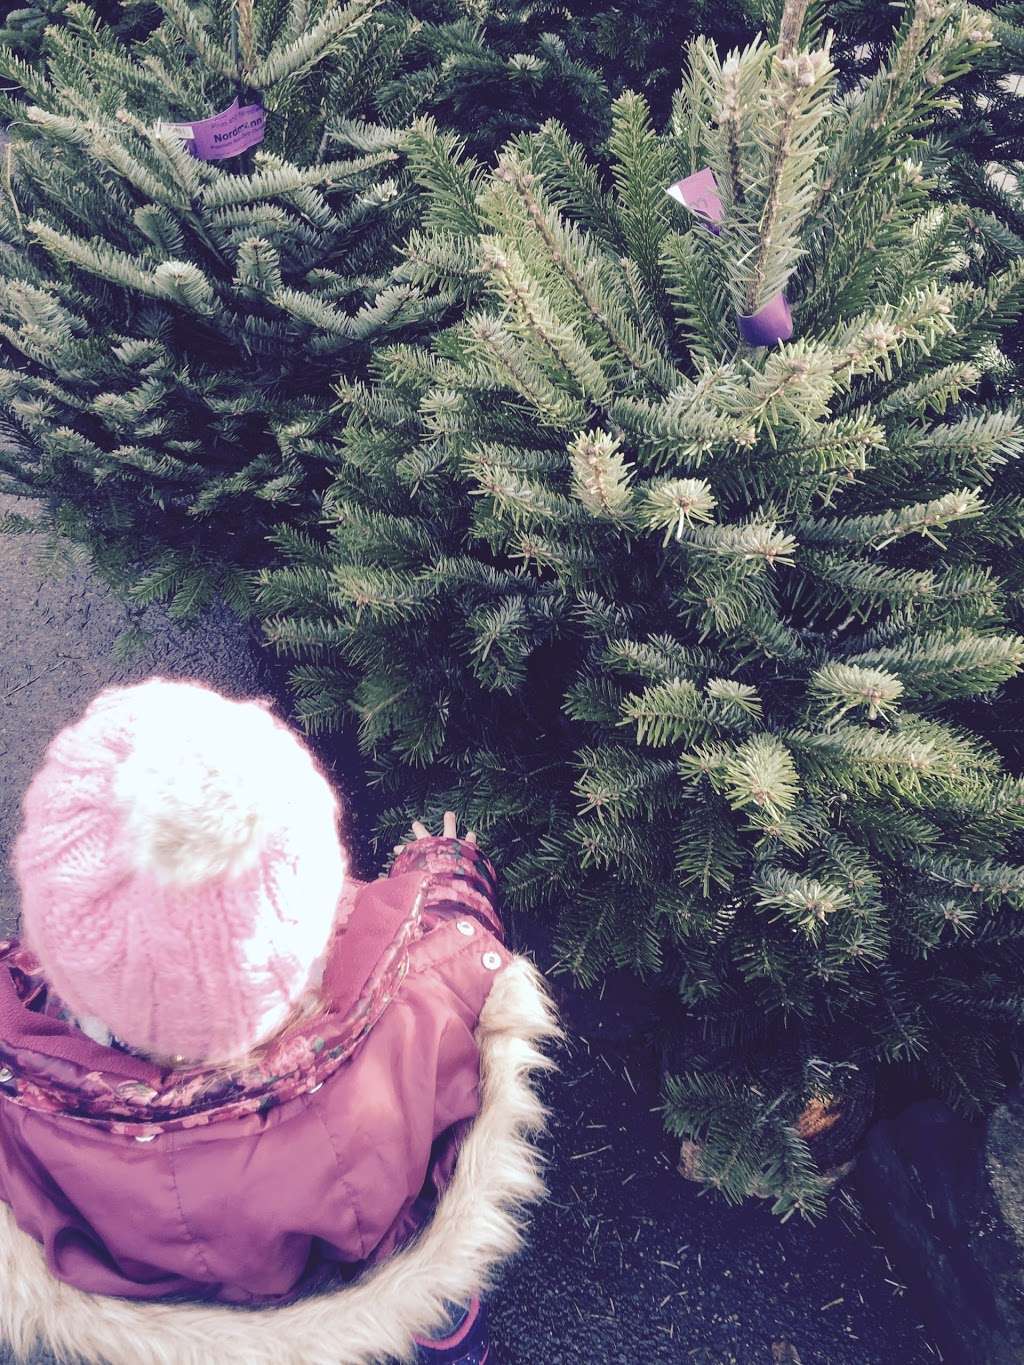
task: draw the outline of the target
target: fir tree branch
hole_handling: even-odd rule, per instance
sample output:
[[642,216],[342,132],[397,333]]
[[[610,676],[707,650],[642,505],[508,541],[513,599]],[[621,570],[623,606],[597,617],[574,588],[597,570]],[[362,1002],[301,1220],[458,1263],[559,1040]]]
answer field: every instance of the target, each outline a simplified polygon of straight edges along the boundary
[[339,42],[354,35],[383,0],[350,0],[349,4],[337,6],[327,10],[318,21],[294,39],[276,46],[247,72],[249,83],[257,89],[266,90],[288,78],[304,73],[334,50]]

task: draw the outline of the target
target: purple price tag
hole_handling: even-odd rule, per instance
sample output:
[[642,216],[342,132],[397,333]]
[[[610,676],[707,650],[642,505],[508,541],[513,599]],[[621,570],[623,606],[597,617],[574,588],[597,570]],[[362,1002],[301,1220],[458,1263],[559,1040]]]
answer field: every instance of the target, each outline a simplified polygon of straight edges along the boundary
[[718,224],[723,220],[724,212],[714,175],[710,168],[705,168],[677,182],[668,188],[666,192],[678,202],[704,220],[714,234],[719,235]]
[[[724,212],[713,171],[706,167],[669,187],[666,192],[686,208],[703,219],[712,233],[718,237]],[[738,328],[743,340],[753,347],[774,345],[793,336],[793,324],[789,306],[784,294],[780,293],[770,300],[754,316],[737,315]]]
[[263,140],[265,128],[265,110],[259,103],[240,107],[237,98],[229,108],[221,113],[205,120],[193,123],[195,156],[205,160],[217,160],[229,158],[238,154]]
[[209,161],[226,159],[237,155],[263,140],[265,128],[265,109],[259,104],[240,106],[237,97],[228,108],[220,113],[204,120],[194,120],[188,125],[167,125],[168,129],[185,137],[195,157]]

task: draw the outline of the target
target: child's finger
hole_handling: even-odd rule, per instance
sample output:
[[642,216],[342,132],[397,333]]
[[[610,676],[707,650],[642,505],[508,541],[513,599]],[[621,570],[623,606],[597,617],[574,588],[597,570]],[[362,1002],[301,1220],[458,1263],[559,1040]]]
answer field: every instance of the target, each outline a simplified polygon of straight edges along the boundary
[[412,821],[412,831],[417,839],[427,838],[431,837],[426,827],[419,821]]
[[393,852],[396,854],[400,854],[405,850],[405,845],[399,844],[393,847]]
[[476,846],[477,842],[477,836],[475,831],[469,831],[465,837],[465,841]]
[[444,813],[443,824],[443,836],[447,838],[456,838],[457,826],[456,813],[449,811]]

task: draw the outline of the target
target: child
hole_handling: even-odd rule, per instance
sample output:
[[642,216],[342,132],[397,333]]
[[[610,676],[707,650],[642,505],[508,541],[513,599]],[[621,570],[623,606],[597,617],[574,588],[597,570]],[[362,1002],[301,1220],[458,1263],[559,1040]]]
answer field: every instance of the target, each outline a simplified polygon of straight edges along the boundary
[[11,863],[21,892],[23,940],[0,944],[0,1335],[18,1350],[40,1346],[113,1365],[340,1365],[392,1360],[489,1365],[481,1296],[521,1239],[523,1207],[544,1193],[531,1134],[543,1128],[544,1111],[530,1084],[533,1071],[554,1065],[537,1047],[560,1032],[537,969],[505,947],[491,864],[446,814],[441,838],[417,824],[386,878],[364,885],[347,877],[337,797],[307,746],[260,701],[235,702],[197,683],[155,677],[135,686],[106,688],[52,743],[26,794]]

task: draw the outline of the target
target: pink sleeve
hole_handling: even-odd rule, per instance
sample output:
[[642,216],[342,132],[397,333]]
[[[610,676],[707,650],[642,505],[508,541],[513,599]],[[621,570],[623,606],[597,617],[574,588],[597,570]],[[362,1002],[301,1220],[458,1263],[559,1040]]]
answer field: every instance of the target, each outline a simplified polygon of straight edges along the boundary
[[394,876],[416,871],[424,873],[430,878],[422,912],[427,927],[453,917],[473,916],[504,943],[504,929],[496,907],[497,895],[497,877],[494,867],[475,845],[460,839],[435,836],[411,842],[396,859],[389,875]]

